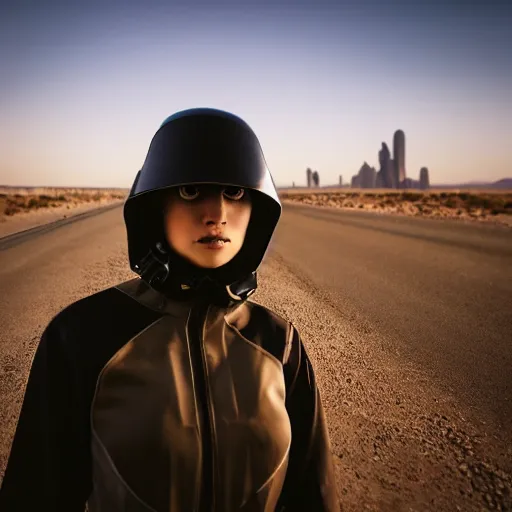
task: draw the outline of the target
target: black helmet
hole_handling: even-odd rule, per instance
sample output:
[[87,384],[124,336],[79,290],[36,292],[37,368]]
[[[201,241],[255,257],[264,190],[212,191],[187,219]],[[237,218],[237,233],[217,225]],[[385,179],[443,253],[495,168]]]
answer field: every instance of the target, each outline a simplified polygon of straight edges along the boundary
[[[266,252],[281,214],[281,206],[275,186],[256,135],[246,122],[231,113],[211,108],[195,108],[178,112],[166,119],[153,137],[142,169],[138,172],[124,208],[124,216],[127,230],[130,267],[152,286],[158,289],[192,287],[206,277],[223,286],[236,282],[255,274]],[[252,211],[243,246],[235,257],[223,266],[213,269],[201,269],[187,262],[170,248],[165,239],[162,209],[163,194],[171,188],[191,184],[218,184],[242,187],[249,190],[252,201]]]

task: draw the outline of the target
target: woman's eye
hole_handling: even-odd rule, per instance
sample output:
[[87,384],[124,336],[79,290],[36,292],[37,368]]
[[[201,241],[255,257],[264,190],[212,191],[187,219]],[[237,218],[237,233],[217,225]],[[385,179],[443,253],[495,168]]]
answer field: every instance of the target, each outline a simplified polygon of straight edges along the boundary
[[186,200],[192,200],[198,197],[199,193],[199,191],[197,187],[192,185],[187,185],[189,186],[183,186],[179,187],[179,193],[182,198]]
[[241,199],[244,195],[245,191],[243,188],[237,187],[226,187],[223,192],[224,192],[224,195],[233,200],[237,200]]

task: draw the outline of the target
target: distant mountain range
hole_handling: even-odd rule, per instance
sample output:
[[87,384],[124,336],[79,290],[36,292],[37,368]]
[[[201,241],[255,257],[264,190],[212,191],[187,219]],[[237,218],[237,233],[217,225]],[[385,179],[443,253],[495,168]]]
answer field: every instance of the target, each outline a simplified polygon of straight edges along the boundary
[[512,178],[506,178],[493,182],[489,182],[477,181],[455,184],[431,184],[429,188],[452,188],[456,189],[473,188],[481,188],[512,189]]

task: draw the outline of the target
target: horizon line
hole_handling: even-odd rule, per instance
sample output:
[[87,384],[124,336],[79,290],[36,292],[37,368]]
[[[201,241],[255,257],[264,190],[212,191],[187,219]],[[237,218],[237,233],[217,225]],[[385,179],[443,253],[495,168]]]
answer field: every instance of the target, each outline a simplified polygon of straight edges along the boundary
[[[130,190],[131,186],[127,187],[115,186],[100,186],[58,185],[10,185],[0,184],[0,188],[6,188],[35,189],[39,188],[60,189],[75,189],[124,190]],[[506,177],[493,181],[482,181],[434,183],[430,184],[428,188],[436,188],[460,186],[481,186],[490,185],[507,180],[512,180],[512,177]],[[291,188],[352,188],[349,181],[341,185],[338,183],[327,185],[321,185],[317,187],[309,187],[306,185],[293,185],[293,183],[288,185],[279,185],[275,184],[276,189]],[[398,189],[389,188],[389,190],[408,190],[406,189]],[[388,189],[385,187],[380,187],[383,189]]]

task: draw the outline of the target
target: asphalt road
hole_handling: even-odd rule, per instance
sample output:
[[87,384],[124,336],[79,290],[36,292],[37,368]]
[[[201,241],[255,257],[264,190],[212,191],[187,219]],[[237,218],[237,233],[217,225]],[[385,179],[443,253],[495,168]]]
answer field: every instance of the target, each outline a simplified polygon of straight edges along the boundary
[[[410,511],[497,508],[512,510],[512,229],[345,211],[286,204],[269,252],[259,272],[259,289],[252,298],[294,322],[304,340],[315,369],[327,417],[337,471],[338,487],[343,510]],[[51,317],[75,300],[134,277],[128,267],[125,229],[119,207],[0,240],[0,480],[4,470],[34,350],[41,334]]]
[[483,417],[512,433],[512,230],[505,227],[436,220],[314,208],[306,205],[287,205],[273,247],[299,273],[310,278],[316,287],[324,289],[348,321],[354,311],[368,322],[368,327],[384,335],[387,350],[419,365],[469,407],[476,409]]

